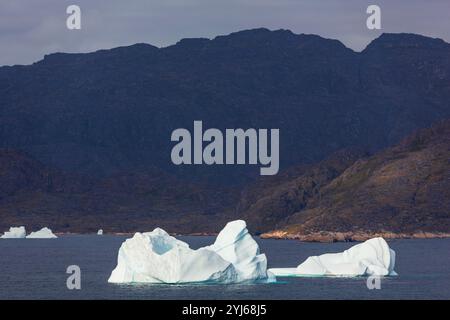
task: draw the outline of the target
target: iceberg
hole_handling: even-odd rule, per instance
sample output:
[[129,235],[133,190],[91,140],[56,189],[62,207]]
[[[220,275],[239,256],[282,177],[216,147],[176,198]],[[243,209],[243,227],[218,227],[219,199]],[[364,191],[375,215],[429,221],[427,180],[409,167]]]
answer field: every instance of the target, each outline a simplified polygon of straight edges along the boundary
[[108,282],[113,283],[131,283],[135,282],[176,284],[185,283],[240,283],[250,281],[274,281],[275,277],[267,271],[267,260],[265,255],[259,253],[259,248],[256,242],[249,234],[244,221],[239,220],[229,222],[219,234],[214,244],[194,250],[190,248],[188,244],[171,236],[163,229],[157,228],[151,232],[137,233],[131,238],[126,240],[119,249],[117,266],[112,272]]
[[101,229],[99,229],[97,233],[97,235],[103,235],[103,230]]
[[31,239],[50,239],[57,238],[57,236],[53,234],[53,233],[49,228],[45,227],[40,230],[35,232],[31,232],[26,238]]
[[382,276],[397,275],[394,270],[395,262],[395,251],[390,249],[386,241],[382,237],[370,239],[362,243],[356,245],[340,253],[331,253],[309,257],[302,263],[295,268],[274,268],[268,270],[276,276],[340,276],[344,277],[361,276]]
[[260,254],[259,246],[247,230],[245,221],[241,220],[237,220],[228,223],[222,231],[218,235],[213,245],[207,247],[205,248],[216,253],[226,261],[232,263],[238,275],[238,282],[242,281],[269,278],[275,280],[272,274],[267,274],[267,259],[265,254]]
[[0,238],[7,239],[21,238],[25,238],[26,236],[26,230],[24,226],[20,226],[22,227],[10,227],[9,231],[6,231]]

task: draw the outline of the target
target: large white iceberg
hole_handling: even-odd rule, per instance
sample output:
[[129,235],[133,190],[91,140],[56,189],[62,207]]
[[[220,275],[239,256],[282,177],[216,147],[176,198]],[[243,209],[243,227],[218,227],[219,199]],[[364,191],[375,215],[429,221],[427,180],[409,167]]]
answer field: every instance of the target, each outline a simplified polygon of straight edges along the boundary
[[340,253],[332,253],[308,257],[305,261],[295,268],[278,268],[268,269],[276,276],[368,276],[372,275],[381,276],[396,275],[394,270],[395,262],[395,251],[391,249],[383,238],[379,237],[368,240]]
[[248,232],[245,222],[240,219],[227,224],[225,228],[221,231],[213,245],[194,250],[190,248],[188,244],[171,236],[161,229],[157,228],[151,232],[143,233],[136,233],[132,238],[125,241],[119,249],[117,266],[112,272],[108,282],[115,283],[130,283],[135,282],[158,283],[169,283],[173,284],[201,282],[208,283],[237,283],[249,281],[275,281],[274,276],[267,271],[267,262],[265,254],[260,254],[258,245]]
[[26,236],[26,230],[24,226],[20,226],[22,227],[10,227],[9,231],[6,231],[1,237],[1,238],[6,239],[21,238],[25,238]]
[[53,234],[53,233],[49,228],[45,227],[40,230],[35,232],[31,232],[26,238],[31,239],[50,239],[57,238],[57,236]]
[[267,275],[267,259],[265,254],[260,254],[259,246],[249,233],[246,227],[245,221],[241,220],[237,220],[228,223],[222,231],[218,235],[213,245],[204,248],[215,252],[226,261],[230,262],[234,267],[238,275],[238,281],[252,280],[266,278],[268,277],[274,280],[273,275]]

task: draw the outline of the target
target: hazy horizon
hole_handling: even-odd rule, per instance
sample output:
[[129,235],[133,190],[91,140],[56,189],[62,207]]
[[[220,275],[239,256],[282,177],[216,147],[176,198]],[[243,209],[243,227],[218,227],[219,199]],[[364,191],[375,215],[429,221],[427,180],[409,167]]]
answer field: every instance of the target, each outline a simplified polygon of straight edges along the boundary
[[[109,50],[122,47],[127,47],[132,46],[138,44],[145,44],[153,46],[162,49],[176,45],[180,41],[186,39],[205,38],[207,37],[192,37],[188,38],[182,38],[173,43],[166,45],[162,46],[158,46],[148,42],[139,42],[116,46],[108,48],[100,48],[89,51],[80,52],[62,51],[57,51],[45,53],[43,56],[38,58],[37,60],[26,63],[10,65],[0,65],[0,67],[4,66],[25,65],[29,65],[42,60],[45,55],[49,55],[57,53],[78,54],[86,54],[93,53],[97,51],[105,50]],[[319,34],[305,34],[308,35],[316,35],[326,39],[335,40],[339,41],[346,47],[356,52],[360,52],[364,50],[366,46],[379,37],[383,34],[387,34],[389,32],[385,32],[378,35],[378,36],[370,40],[365,47],[359,50],[356,50],[348,46],[339,39],[325,37]],[[206,39],[213,40],[217,37],[226,36],[239,32],[252,30],[263,29],[267,29],[272,32],[282,29],[270,29],[263,27],[258,28],[237,30],[227,34],[219,34],[211,38]],[[434,38],[436,38],[421,34],[416,34],[419,35]],[[304,33],[295,33],[293,34],[300,35]],[[443,38],[446,43],[450,43]],[[288,30],[287,28],[283,30]],[[400,32],[396,34],[401,34]],[[440,37],[436,39],[441,39]]]
[[[266,0],[192,0],[188,1],[174,0],[156,1],[138,0],[128,3],[118,0],[103,2],[84,0],[73,1],[63,0],[43,0],[31,3],[24,0],[17,0],[13,2],[0,4],[0,47],[2,51],[0,65],[30,64],[40,60],[47,54],[58,52],[83,53],[141,43],[147,43],[161,48],[172,45],[184,38],[210,38],[248,29],[265,28],[272,30],[287,29],[296,34],[314,34],[327,38],[339,40],[346,46],[355,51],[361,51],[369,43],[383,33],[414,33],[450,42],[450,30],[448,20],[450,2],[445,0],[435,0],[431,1],[413,0],[406,4],[384,0],[376,1],[382,11],[382,30],[369,30],[366,26],[366,9],[373,1],[348,0],[344,2],[337,0],[329,0],[319,3],[313,1],[287,0],[274,1]],[[67,30],[66,25],[66,7],[72,4],[80,5],[82,12],[82,30]]]

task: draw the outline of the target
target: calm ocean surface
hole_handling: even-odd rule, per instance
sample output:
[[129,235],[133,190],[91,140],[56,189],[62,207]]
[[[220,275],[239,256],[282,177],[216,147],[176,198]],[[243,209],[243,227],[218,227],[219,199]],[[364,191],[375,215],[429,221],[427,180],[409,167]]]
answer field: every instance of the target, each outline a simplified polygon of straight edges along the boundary
[[[388,243],[397,253],[396,270],[400,276],[381,279],[381,290],[367,290],[366,278],[278,278],[279,282],[274,284],[233,285],[120,285],[107,283],[108,278],[116,263],[118,249],[126,237],[118,236],[72,235],[53,240],[43,239],[34,239],[0,240],[0,299],[450,299],[450,239],[408,240],[393,240]],[[286,240],[258,239],[262,252],[266,253],[270,267],[294,267],[311,255],[345,250],[356,243],[336,243],[330,244],[308,243]],[[70,265],[78,265],[81,269],[82,290],[68,290],[66,286],[66,268]],[[214,237],[178,237],[195,248],[214,242]]]

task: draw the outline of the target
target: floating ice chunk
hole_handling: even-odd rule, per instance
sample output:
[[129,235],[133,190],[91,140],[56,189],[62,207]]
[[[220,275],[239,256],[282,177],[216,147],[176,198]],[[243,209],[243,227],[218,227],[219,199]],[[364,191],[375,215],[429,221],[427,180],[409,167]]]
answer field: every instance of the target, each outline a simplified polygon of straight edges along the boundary
[[232,263],[238,274],[238,281],[244,281],[248,279],[263,279],[268,278],[271,280],[275,280],[274,276],[267,272],[267,259],[265,254],[260,254],[259,246],[249,233],[246,227],[245,221],[241,220],[237,220],[228,223],[222,231],[218,235],[213,245],[206,248],[215,252],[221,256],[225,260]]
[[99,229],[97,233],[97,235],[103,235],[103,230],[101,229]]
[[204,249],[194,250],[190,249],[187,244],[170,236],[163,229],[157,228],[154,231],[146,233],[136,233],[131,239],[127,239],[122,245],[119,250],[118,259],[118,265],[113,271],[108,281],[114,283],[146,282],[151,283],[168,283],[199,282],[235,279],[237,275],[231,264],[212,251]]
[[146,282],[151,283],[186,283],[195,282],[218,283],[235,283],[247,281],[266,280],[273,280],[273,276],[267,273],[266,268],[267,262],[265,256],[259,254],[259,248],[249,234],[243,221],[236,221],[228,224],[221,232],[213,245],[195,250],[191,249],[188,244],[169,235],[163,230],[159,228],[147,233],[136,233],[132,238],[125,241],[119,249],[117,266],[112,272],[108,282],[119,283]]
[[40,230],[35,232],[31,232],[26,238],[31,239],[50,239],[57,238],[57,236],[53,234],[53,233],[49,228],[45,227]]
[[6,239],[21,238],[25,238],[26,236],[26,230],[24,226],[20,226],[22,227],[10,227],[9,231],[6,231],[1,237],[1,238]]
[[276,276],[355,276],[374,275],[381,276],[396,275],[394,270],[395,262],[395,251],[391,249],[383,238],[378,237],[366,241],[340,253],[332,253],[309,257],[301,264],[295,268],[278,268],[268,269]]

